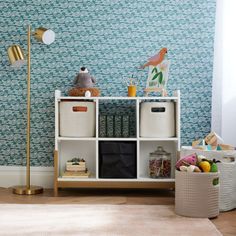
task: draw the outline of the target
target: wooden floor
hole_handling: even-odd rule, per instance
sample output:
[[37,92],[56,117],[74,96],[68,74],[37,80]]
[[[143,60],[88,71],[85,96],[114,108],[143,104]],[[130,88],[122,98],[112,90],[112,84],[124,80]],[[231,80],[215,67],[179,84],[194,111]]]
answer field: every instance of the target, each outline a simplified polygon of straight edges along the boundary
[[[11,189],[0,188],[0,204],[67,204],[109,204],[148,205],[174,205],[174,192],[166,190],[112,190],[90,189],[83,190],[74,189],[60,190],[58,197],[53,197],[53,190],[45,190],[43,194],[39,195],[31,196],[23,196],[12,194]],[[231,236],[236,235],[236,210],[227,212],[221,213],[218,217],[212,220],[220,232],[225,236]]]

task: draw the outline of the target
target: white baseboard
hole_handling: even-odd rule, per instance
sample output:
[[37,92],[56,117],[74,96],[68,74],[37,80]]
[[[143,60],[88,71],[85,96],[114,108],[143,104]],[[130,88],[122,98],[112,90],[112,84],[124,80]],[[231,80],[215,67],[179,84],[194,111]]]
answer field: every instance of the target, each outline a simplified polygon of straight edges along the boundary
[[[0,166],[0,187],[9,187],[17,185],[25,185],[26,181],[25,182],[26,176],[26,167],[18,166]],[[34,185],[41,186],[44,188],[53,188],[54,171],[54,167],[32,167],[30,168],[31,176],[31,185]]]

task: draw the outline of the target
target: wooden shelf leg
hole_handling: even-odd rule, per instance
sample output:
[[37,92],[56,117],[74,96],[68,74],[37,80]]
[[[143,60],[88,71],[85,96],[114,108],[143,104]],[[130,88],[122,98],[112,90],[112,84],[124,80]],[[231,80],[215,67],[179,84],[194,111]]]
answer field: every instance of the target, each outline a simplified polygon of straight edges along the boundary
[[55,197],[58,196],[58,180],[57,182],[58,174],[58,152],[56,149],[54,152],[54,195]]

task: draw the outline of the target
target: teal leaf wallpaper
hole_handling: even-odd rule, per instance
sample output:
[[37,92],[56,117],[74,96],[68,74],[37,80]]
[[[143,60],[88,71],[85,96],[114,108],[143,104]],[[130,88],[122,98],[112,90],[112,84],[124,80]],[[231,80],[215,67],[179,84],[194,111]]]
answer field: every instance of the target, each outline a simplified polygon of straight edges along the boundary
[[137,68],[163,47],[168,47],[168,58],[171,62],[169,78],[167,87],[169,94],[177,89],[181,89],[181,128],[182,144],[189,144],[194,139],[203,137],[210,131],[211,113],[211,94],[213,65],[215,14],[216,0],[120,0],[52,0],[0,0],[0,58],[1,62],[0,77],[0,165],[25,165],[26,121],[26,66],[19,69],[15,69],[9,66],[6,49],[13,44],[20,44],[26,52],[27,39],[26,37],[27,23],[34,29],[41,26],[54,30],[56,34],[56,41],[50,46],[38,43],[32,38],[31,63],[31,92],[32,96],[31,117],[31,166],[53,166],[54,136],[54,92],[57,88],[66,94],[81,66],[86,66],[90,72],[97,80],[97,86],[102,90],[102,96],[126,96],[127,92],[125,79],[132,75],[138,79],[139,85],[138,95],[142,97],[148,73],[148,68],[141,70]]

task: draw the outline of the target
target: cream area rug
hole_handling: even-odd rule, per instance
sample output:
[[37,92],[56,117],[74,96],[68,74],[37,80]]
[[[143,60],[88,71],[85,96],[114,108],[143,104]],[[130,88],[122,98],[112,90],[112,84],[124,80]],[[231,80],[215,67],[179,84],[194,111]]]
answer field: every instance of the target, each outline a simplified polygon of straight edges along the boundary
[[161,205],[44,205],[34,204],[36,205],[0,204],[0,235],[3,236],[13,235],[32,236],[38,235],[43,236],[55,235],[56,236],[68,235],[83,236],[156,236],[170,236],[174,235],[181,236],[219,236],[221,234],[211,222],[210,220],[202,218],[190,218],[178,216],[174,213],[174,207]]

